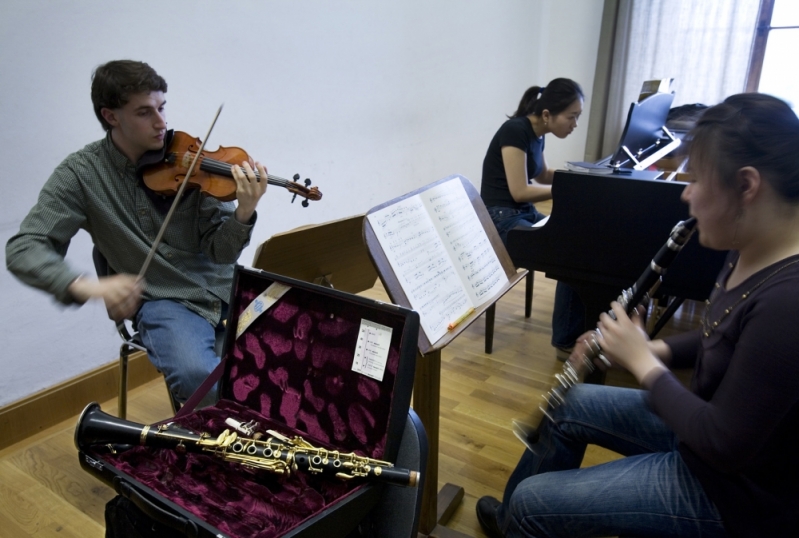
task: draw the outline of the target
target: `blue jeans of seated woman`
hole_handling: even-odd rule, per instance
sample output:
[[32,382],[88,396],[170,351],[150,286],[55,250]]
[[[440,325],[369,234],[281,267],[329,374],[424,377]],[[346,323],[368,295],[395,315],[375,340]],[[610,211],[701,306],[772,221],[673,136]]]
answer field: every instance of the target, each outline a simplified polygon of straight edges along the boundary
[[[508,482],[497,519],[507,538],[568,536],[573,537],[625,536],[648,537],[726,537],[719,513],[677,451],[678,439],[650,408],[645,391],[614,387],[580,384],[568,391],[566,403],[553,410],[554,423],[546,419],[542,422],[539,440],[534,446],[536,453],[526,450]],[[588,443],[604,447],[628,457],[592,467],[579,469]]]
[[[557,282],[552,319],[552,337],[551,342],[554,347],[569,348],[573,346],[576,339],[585,331],[585,307],[576,292],[565,283]],[[488,212],[497,229],[503,244],[507,244],[507,233],[516,226],[531,227],[545,217],[531,205],[529,209],[518,209],[494,206],[487,207]]]
[[[184,403],[202,383],[219,363],[224,341],[225,328],[221,321],[215,327],[204,318],[178,302],[170,300],[157,300],[144,302],[136,317],[136,323],[151,362],[165,376],[168,387],[180,403]],[[216,385],[208,393],[198,405],[198,408],[214,404],[218,397]],[[225,319],[226,305],[221,319]]]
[[519,209],[495,206],[491,206],[486,208],[492,221],[496,227],[503,244],[506,244],[508,231],[517,226],[531,227],[546,216],[539,212],[531,203],[528,209]]
[[573,288],[562,282],[557,282],[554,303],[552,319],[552,335],[551,342],[552,346],[565,349],[573,347],[577,338],[585,331],[585,305]]

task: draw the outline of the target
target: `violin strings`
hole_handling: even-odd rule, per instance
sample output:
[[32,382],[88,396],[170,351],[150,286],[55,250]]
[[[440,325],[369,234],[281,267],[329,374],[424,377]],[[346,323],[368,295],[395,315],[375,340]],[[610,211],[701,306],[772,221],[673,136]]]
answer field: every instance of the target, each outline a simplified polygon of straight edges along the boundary
[[[200,168],[209,172],[213,172],[224,175],[232,175],[232,166],[237,166],[213,159],[204,158],[201,162]],[[294,183],[286,179],[267,174],[267,182],[273,184],[284,187],[289,184]],[[255,172],[256,176],[260,179],[260,175],[257,170]]]

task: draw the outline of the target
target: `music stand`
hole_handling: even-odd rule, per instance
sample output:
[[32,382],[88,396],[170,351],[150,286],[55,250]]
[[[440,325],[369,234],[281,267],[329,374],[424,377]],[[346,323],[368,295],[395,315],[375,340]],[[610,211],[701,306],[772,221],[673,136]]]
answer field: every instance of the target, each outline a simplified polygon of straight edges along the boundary
[[644,170],[677,147],[681,144],[680,139],[676,138],[665,126],[669,110],[674,98],[674,93],[656,93],[636,103],[632,103],[627,118],[623,133],[617,151],[611,158],[610,165],[616,170],[623,168],[631,168],[635,170]]
[[315,225],[308,225],[274,235],[259,246],[253,260],[253,267],[300,280],[310,282],[350,293],[356,294],[373,287],[377,279],[377,273],[370,259],[362,234],[364,215],[358,215]]
[[[464,496],[463,487],[448,483],[438,492],[439,426],[441,350],[508,291],[527,275],[527,269],[517,272],[505,248],[478,192],[468,180],[458,175],[453,175],[371,209],[368,215],[452,179],[459,179],[465,190],[477,216],[498,258],[507,278],[507,283],[489,300],[479,306],[453,329],[435,342],[430,342],[424,330],[419,332],[417,362],[413,393],[413,408],[421,419],[428,434],[429,453],[420,520],[419,533],[425,536],[432,535],[453,537],[465,535],[443,527],[452,515]],[[363,220],[364,239],[381,281],[393,303],[411,308],[410,302],[399,281],[368,219]]]

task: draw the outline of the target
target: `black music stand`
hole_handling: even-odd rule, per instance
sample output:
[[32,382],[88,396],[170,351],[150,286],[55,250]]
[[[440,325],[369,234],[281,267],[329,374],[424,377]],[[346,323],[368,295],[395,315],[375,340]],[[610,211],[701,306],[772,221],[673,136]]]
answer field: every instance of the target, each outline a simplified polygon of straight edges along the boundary
[[[490,300],[477,307],[452,330],[435,342],[430,342],[424,330],[419,332],[419,347],[414,385],[412,407],[420,417],[428,434],[429,453],[420,520],[419,531],[422,536],[441,536],[456,537],[464,534],[444,527],[463,498],[464,492],[462,487],[448,483],[438,492],[439,428],[441,350],[508,291],[527,275],[527,270],[517,271],[502,242],[478,192],[468,180],[458,175],[453,175],[371,209],[368,215],[447,181],[457,179],[463,186],[501,264],[508,281]],[[366,245],[383,284],[393,303],[411,308],[410,302],[368,219],[364,219],[363,233]]]
[[656,93],[636,103],[631,104],[622,136],[617,150],[610,160],[610,166],[617,170],[621,168],[640,170],[644,170],[682,144],[681,140],[675,137],[665,126],[669,110],[674,98],[674,93]]

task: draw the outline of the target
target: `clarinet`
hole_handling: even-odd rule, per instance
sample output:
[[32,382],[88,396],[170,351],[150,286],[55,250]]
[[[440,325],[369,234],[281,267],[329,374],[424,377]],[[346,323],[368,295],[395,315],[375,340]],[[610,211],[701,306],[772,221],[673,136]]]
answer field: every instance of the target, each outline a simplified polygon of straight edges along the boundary
[[[584,379],[584,377],[596,369],[593,359],[597,358],[610,367],[610,362],[604,357],[596,338],[597,331],[593,331],[588,338],[588,350],[582,356],[580,361],[574,365],[567,360],[563,367],[563,371],[554,375],[555,381],[551,389],[543,395],[542,402],[526,421],[513,420],[514,433],[529,449],[538,439],[538,429],[544,417],[553,420],[549,412],[564,403],[566,395],[570,388]],[[617,301],[624,308],[627,315],[631,315],[638,305],[648,302],[660,285],[668,267],[688,241],[695,230],[696,218],[690,218],[675,224],[667,241],[656,254],[646,269],[632,287],[622,291]],[[612,310],[607,313],[615,320],[615,315]]]
[[[80,450],[95,445],[138,445],[172,449],[178,452],[209,453],[224,460],[238,463],[244,467],[265,470],[274,474],[288,475],[297,470],[314,474],[326,474],[342,480],[362,478],[415,488],[418,482],[418,472],[395,467],[392,463],[349,453],[315,447],[299,436],[289,438],[273,430],[267,430],[268,437],[265,441],[260,433],[249,439],[227,429],[216,438],[206,433],[199,434],[170,423],[151,426],[120,419],[102,412],[98,403],[94,402],[86,407],[79,418],[75,431],[75,445]],[[226,423],[242,426],[238,421],[230,419]]]

